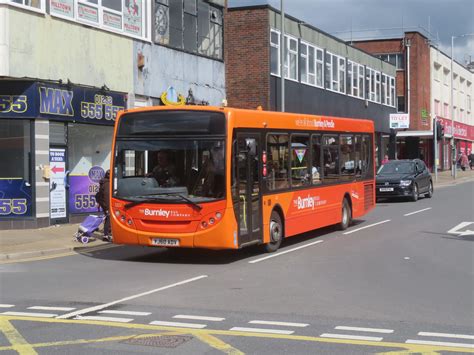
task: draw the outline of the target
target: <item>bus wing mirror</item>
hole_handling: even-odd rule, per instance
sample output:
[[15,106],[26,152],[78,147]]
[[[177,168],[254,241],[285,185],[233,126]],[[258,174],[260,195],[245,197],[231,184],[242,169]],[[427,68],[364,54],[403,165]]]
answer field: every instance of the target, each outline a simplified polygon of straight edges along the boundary
[[251,139],[247,138],[246,141],[247,149],[248,153],[254,156],[256,155],[256,141],[255,139]]

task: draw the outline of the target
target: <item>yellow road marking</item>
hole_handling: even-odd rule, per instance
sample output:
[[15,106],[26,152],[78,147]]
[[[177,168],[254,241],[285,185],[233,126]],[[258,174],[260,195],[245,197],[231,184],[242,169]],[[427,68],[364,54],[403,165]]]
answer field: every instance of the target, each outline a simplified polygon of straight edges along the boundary
[[5,336],[12,346],[11,345],[11,350],[17,351],[21,355],[37,355],[37,353],[34,349],[26,340],[15,328],[6,317],[0,317],[0,330]]
[[0,265],[4,264],[19,263],[37,261],[46,260],[64,257],[69,256],[94,252],[111,248],[118,247],[118,245],[110,244],[105,245],[101,245],[94,247],[86,247],[83,249],[75,251],[71,251],[62,253],[54,254],[28,258],[20,259],[13,259],[2,261],[1,260]]
[[[10,316],[0,316],[0,318],[6,318],[9,320],[20,320],[47,323],[72,324],[93,325],[129,329],[151,330],[158,331],[173,331],[185,334],[189,334],[197,337],[202,334],[207,335],[219,335],[241,337],[246,337],[272,339],[326,343],[354,345],[391,348],[400,348],[413,353],[432,353],[441,351],[474,353],[474,349],[455,347],[414,344],[387,342],[378,342],[358,340],[324,338],[308,336],[257,333],[223,330],[201,329],[179,328],[145,324],[129,323],[116,323],[100,321],[84,320],[62,319]],[[1,347],[0,350],[8,350]]]
[[244,355],[244,353],[215,337],[209,334],[205,334],[202,333],[198,334],[194,334],[195,336],[203,342],[214,348],[223,352],[229,355]]

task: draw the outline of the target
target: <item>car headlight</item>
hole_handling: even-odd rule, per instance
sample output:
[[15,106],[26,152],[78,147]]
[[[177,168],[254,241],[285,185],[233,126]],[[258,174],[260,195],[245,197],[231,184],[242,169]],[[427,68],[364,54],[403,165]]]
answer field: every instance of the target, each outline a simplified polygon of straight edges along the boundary
[[410,180],[401,180],[400,182],[400,186],[404,187],[409,186],[411,185],[412,181]]

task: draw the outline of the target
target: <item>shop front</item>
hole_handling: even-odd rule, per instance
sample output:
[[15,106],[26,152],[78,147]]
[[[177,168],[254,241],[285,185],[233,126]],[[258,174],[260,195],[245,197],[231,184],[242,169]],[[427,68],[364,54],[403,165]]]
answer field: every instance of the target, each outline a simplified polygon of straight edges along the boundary
[[35,81],[0,81],[0,163],[0,229],[29,228],[60,223],[74,222],[82,219],[84,214],[98,211],[95,195],[98,189],[98,183],[109,167],[114,123],[117,112],[125,107],[125,94],[103,89],[73,85]]
[[[454,140],[456,156],[457,160],[462,153],[469,155],[473,148],[474,136],[474,126],[454,121]],[[452,151],[450,142],[453,132],[453,122],[448,119],[438,117],[438,119],[443,126],[445,135],[443,141],[440,143],[439,150],[440,161],[442,162],[442,170],[451,169],[452,159]]]

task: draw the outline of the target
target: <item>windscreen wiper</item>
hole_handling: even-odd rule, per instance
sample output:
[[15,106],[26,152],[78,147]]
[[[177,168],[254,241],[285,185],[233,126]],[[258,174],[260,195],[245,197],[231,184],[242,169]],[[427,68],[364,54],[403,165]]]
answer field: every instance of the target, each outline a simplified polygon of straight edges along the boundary
[[127,209],[143,203],[151,203],[162,202],[163,200],[164,199],[160,199],[147,197],[139,200],[129,200],[132,201],[124,205],[125,209]]

